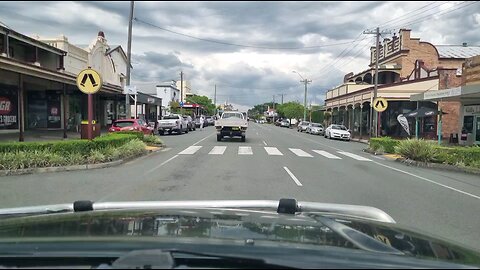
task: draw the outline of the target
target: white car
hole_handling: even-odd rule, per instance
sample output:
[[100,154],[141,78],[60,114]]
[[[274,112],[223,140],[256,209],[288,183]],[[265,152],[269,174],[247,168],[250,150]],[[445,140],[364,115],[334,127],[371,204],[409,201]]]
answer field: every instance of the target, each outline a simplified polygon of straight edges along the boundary
[[321,124],[317,123],[310,123],[306,129],[306,133],[312,134],[315,135],[324,135],[324,128]]
[[334,139],[340,139],[350,141],[351,137],[350,131],[345,127],[346,126],[340,125],[332,124],[325,130],[324,135],[325,138]]

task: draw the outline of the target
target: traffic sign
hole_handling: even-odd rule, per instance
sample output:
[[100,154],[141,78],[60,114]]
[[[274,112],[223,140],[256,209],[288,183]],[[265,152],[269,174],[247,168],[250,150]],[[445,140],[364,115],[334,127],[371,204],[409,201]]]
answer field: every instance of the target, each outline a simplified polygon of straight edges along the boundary
[[182,102],[180,102],[179,105],[181,107],[183,107],[184,103]]
[[93,94],[99,91],[103,83],[100,74],[96,71],[92,69],[86,69],[81,71],[78,75],[76,80],[79,90],[86,94]]
[[386,99],[379,97],[373,101],[373,108],[378,112],[382,112],[386,110],[388,106],[388,101]]

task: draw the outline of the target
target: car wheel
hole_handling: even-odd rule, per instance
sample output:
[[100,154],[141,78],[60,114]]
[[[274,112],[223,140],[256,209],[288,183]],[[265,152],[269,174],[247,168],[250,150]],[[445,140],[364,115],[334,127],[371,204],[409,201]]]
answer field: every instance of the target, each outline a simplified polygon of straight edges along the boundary
[[246,137],[244,136],[241,137],[241,142],[245,142],[246,141]]
[[164,131],[159,131],[159,135],[162,136],[164,135]]
[[217,135],[217,141],[221,141],[222,137],[222,135]]

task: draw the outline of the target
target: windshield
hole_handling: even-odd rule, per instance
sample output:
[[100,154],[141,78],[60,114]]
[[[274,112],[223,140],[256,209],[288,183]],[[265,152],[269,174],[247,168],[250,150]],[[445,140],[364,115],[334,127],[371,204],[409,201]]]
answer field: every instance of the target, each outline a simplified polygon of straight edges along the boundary
[[[388,233],[380,228],[363,227],[364,232],[387,245],[399,243],[412,254],[418,250],[402,229],[460,245],[467,250],[480,250],[480,1],[93,1],[0,1],[0,234],[8,222],[3,224],[2,208],[67,204],[70,211],[75,201],[94,201],[93,209],[107,215],[118,210],[104,209],[113,202],[176,202],[169,209],[176,225],[163,226],[146,216],[141,221],[121,216],[122,228],[133,237],[141,230],[168,235],[174,239],[195,232],[186,242],[198,250],[195,233],[207,238],[225,231],[258,256],[256,236],[262,235],[261,241],[289,239],[281,243],[295,247],[295,243],[345,243],[322,233],[334,228],[311,224],[310,210],[301,213],[303,203],[310,202],[332,206],[321,214],[334,212],[349,222],[355,218],[372,222],[371,211],[342,211],[339,205],[371,207],[382,211],[396,223],[383,224],[398,231]],[[98,220],[83,220],[55,232],[42,221],[57,216],[50,208],[42,213],[38,232],[64,243],[77,236],[72,228],[87,228],[96,232],[112,228]],[[233,204],[223,209],[213,202],[206,207],[217,223],[202,228],[198,208],[179,209],[183,202],[228,200]],[[252,221],[241,229],[219,222],[218,213],[240,204],[243,212],[232,218]],[[430,256],[459,257],[426,237]],[[298,209],[291,200],[290,207],[279,207],[294,214],[277,215],[278,203],[283,198],[297,199]],[[195,219],[180,220],[188,211]],[[0,236],[0,259],[5,244]],[[224,250],[226,243],[219,240],[219,250]],[[141,207],[158,210],[147,203]],[[17,220],[13,227],[29,220]],[[252,216],[252,210],[265,213]],[[342,239],[349,235],[338,233]]]
[[237,113],[223,113],[222,116],[223,119],[230,118],[238,118],[243,119],[243,114]]
[[128,127],[134,125],[134,122],[132,121],[123,121],[119,122],[115,122],[113,125],[115,127],[121,127],[119,128]]
[[337,125],[333,125],[332,128],[332,129],[337,130],[345,130],[346,132],[347,128],[346,127]]
[[172,119],[178,120],[179,118],[179,117],[175,115],[172,115],[168,116],[164,116],[163,119],[166,120],[174,120]]

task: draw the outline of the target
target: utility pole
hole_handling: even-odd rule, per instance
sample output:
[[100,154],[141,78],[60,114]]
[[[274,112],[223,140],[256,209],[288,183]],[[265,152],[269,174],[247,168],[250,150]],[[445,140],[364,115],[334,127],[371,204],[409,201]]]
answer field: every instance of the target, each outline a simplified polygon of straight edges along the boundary
[[180,72],[181,83],[181,87],[180,92],[181,92],[181,96],[180,99],[182,103],[183,101],[183,71]]
[[284,94],[281,94],[281,103],[283,106],[283,100]]
[[273,95],[273,122],[275,125],[275,95]]
[[313,81],[311,80],[305,79],[301,81],[299,81],[305,84],[304,102],[304,114],[303,121],[306,121],[307,102],[307,87],[308,83],[310,83]]
[[[130,10],[129,23],[128,32],[127,53],[127,68],[126,85],[130,87],[131,66],[131,52],[132,32],[132,28],[134,9],[134,1],[131,1]],[[128,120],[131,116],[130,99],[130,94],[126,92],[125,99],[126,113],[126,117]]]
[[[372,102],[377,98],[378,86],[378,79],[379,57],[379,43],[380,35],[385,34],[391,34],[391,31],[384,31],[380,32],[380,28],[378,27],[373,31],[365,31],[362,33],[367,34],[375,34],[376,36],[376,49],[375,54],[376,52],[375,67],[375,73],[374,92],[374,96]],[[372,132],[374,136],[374,137],[378,137],[378,123],[379,114],[381,113],[373,113],[373,107],[371,104],[370,113],[371,117],[369,118],[374,121],[372,123],[371,121]]]
[[215,115],[217,115],[217,111],[216,98],[216,92],[217,88],[216,90],[216,85],[215,83],[214,98],[214,103],[215,107],[214,111]]

